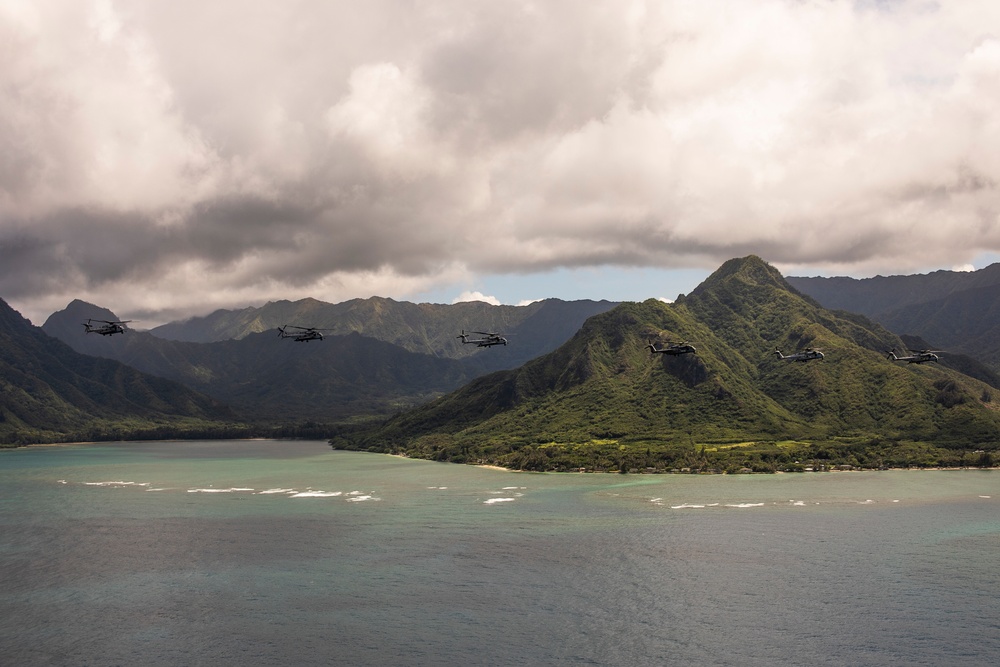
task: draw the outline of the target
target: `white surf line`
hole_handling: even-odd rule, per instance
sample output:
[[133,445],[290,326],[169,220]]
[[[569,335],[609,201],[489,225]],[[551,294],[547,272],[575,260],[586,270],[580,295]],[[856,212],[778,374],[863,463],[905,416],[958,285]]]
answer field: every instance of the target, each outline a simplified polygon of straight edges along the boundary
[[253,488],[240,487],[224,488],[217,488],[211,487],[209,488],[196,488],[187,490],[188,493],[223,493],[246,492],[254,492]]
[[121,487],[134,486],[148,487],[152,483],[146,482],[142,483],[138,482],[124,481],[106,481],[102,482],[83,482],[84,485],[91,486]]

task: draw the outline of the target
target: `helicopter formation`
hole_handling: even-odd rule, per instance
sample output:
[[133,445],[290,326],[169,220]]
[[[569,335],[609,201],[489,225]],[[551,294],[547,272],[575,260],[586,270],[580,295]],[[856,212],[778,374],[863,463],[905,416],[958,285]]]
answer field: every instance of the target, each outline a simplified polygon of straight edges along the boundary
[[[290,339],[296,342],[306,342],[324,339],[323,332],[332,330],[320,328],[286,324],[277,328],[279,338]],[[467,334],[464,330],[457,338],[461,339],[463,344],[474,344],[478,347],[490,347],[498,345],[506,346],[508,342],[506,335],[493,332],[474,331]],[[126,325],[132,320],[120,321],[98,320],[91,318],[82,324],[85,329],[85,333],[94,333],[106,336],[117,334],[124,334],[128,329]],[[472,335],[482,336],[482,338],[471,338]],[[690,351],[694,350],[693,346]]]
[[[696,349],[690,342],[676,342],[668,341],[666,345],[661,347],[659,343],[647,342],[646,349],[650,350],[651,355],[662,354],[673,356],[677,356],[685,354],[696,354]],[[941,350],[910,350],[911,354],[899,357],[895,348],[888,353],[887,359],[894,361],[904,361],[908,363],[920,364],[930,362],[939,362]],[[806,362],[825,359],[824,353],[816,348],[806,348],[802,351],[787,355],[784,355],[780,349],[776,347],[774,353],[777,359],[790,362]]]
[[[506,335],[493,332],[473,331],[467,333],[463,330],[457,337],[463,344],[471,344],[486,348],[498,345],[506,346],[508,342]],[[665,345],[647,340],[646,349],[649,349],[652,356],[659,354],[670,356],[678,356],[686,354],[697,354],[697,349],[692,343],[685,341],[679,342],[667,341]],[[309,327],[300,327],[292,325],[286,325],[277,329],[281,338],[291,338],[298,342],[307,342],[311,340],[323,340],[322,332],[328,330]],[[888,353],[888,360],[901,361],[918,364],[939,361],[938,350],[911,350],[912,354],[904,356],[897,356],[895,348]],[[789,362],[806,362],[825,359],[825,354],[817,348],[808,348],[785,356],[777,346],[774,351],[777,359]],[[118,331],[96,331],[107,335]],[[105,323],[109,326],[125,324],[123,323]],[[292,333],[286,332],[289,328],[298,330]],[[483,336],[473,339],[473,335]]]
[[[650,350],[651,355],[662,354],[673,356],[677,356],[685,354],[697,354],[696,349],[690,342],[676,342],[668,341],[664,347],[650,341],[647,341],[646,348]],[[775,353],[778,359],[785,361],[806,362],[814,360],[821,360],[826,357],[820,350],[813,348],[807,348],[801,352],[799,352],[789,355],[783,355],[779,348],[775,348]]]
[[[279,338],[287,338],[297,342],[306,342],[325,339],[322,332],[332,330],[313,327],[307,327],[286,324],[277,328]],[[463,343],[485,348],[500,345],[507,346],[507,335],[494,332],[474,331],[467,333],[463,329],[457,337]],[[86,334],[94,333],[104,336],[127,333],[129,320],[99,320],[91,318],[82,324]],[[679,356],[687,354],[697,354],[697,348],[691,343],[686,341],[680,342],[668,341],[664,344],[648,340],[645,348],[649,350],[652,357],[658,354],[670,356]],[[887,353],[887,360],[919,364],[930,362],[939,362],[941,350],[908,350],[911,354],[899,356],[894,348]],[[777,346],[773,352],[778,360],[792,362],[806,362],[825,359],[825,355],[820,349],[808,348],[785,356]]]

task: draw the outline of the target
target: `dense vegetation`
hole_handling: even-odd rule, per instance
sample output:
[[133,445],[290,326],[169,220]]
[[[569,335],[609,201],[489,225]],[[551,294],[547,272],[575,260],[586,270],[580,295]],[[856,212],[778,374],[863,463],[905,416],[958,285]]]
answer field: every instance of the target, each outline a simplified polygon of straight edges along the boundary
[[[528,470],[794,470],[824,466],[981,465],[991,462],[1000,437],[1000,417],[991,386],[947,368],[893,364],[885,359],[885,350],[905,346],[897,336],[861,316],[827,310],[795,291],[778,272],[755,256],[728,262],[690,295],[671,305],[655,301],[625,304],[589,320],[575,337],[557,350],[516,369],[479,378],[458,391],[371,428],[339,431],[330,441],[333,447],[397,453],[439,460],[493,464]],[[698,346],[698,356],[650,356],[644,345],[651,340],[690,340]],[[826,353],[826,361],[803,363],[778,362],[773,353],[776,347],[788,352],[817,346]]]

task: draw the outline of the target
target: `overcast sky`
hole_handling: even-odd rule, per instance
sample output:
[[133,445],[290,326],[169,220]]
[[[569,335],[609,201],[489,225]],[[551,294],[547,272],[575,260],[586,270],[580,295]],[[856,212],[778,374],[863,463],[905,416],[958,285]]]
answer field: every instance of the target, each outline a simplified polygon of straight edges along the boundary
[[756,253],[789,275],[874,275],[984,266],[1000,252],[1000,7],[996,0],[648,0],[538,0],[364,0],[170,0],[0,0],[0,296],[37,324],[78,297],[150,325],[213,310],[309,296],[331,302],[377,295],[403,300],[447,302],[476,295],[508,304],[548,297],[638,300],[686,293],[726,259]]

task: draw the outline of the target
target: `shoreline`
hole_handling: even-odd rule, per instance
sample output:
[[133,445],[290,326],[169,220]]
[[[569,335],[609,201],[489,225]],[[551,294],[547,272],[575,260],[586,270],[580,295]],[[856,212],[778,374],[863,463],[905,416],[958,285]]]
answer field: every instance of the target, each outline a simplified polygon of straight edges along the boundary
[[[619,475],[699,475],[703,476],[724,475],[736,476],[741,475],[787,475],[817,473],[900,472],[995,471],[1000,469],[1000,465],[986,467],[970,466],[945,467],[939,466],[921,467],[917,466],[884,468],[863,468],[790,471],[778,470],[771,472],[675,472],[671,471],[653,472],[642,471],[630,472],[623,472],[619,470],[590,470],[582,468],[576,470],[550,471],[539,471],[510,468],[495,464],[477,463],[461,463],[473,467],[515,473],[532,472],[550,474],[596,474]],[[194,441],[186,438],[172,438],[161,440],[121,440],[39,443],[5,446],[0,446],[0,451],[22,449],[36,447],[40,448],[118,444],[168,443],[173,442],[180,443]],[[326,439],[296,438],[273,438],[257,437],[255,438],[202,438],[194,440],[243,442],[290,441],[312,440],[326,443]],[[415,458],[403,453],[368,452],[360,450],[356,453],[377,454],[405,459],[422,460],[436,463],[455,464],[450,461],[437,461]]]
[[275,438],[256,437],[252,438],[178,438],[139,440],[116,440],[82,441],[43,443],[0,445],[0,451],[38,447],[54,447],[90,445],[125,444],[135,444],[159,442],[160,443],[206,441],[204,442],[223,441],[244,442],[267,441],[282,441],[286,440],[293,441],[300,440],[304,441],[327,442],[327,438],[301,438],[281,437]]
[[[664,476],[668,475],[685,476],[739,476],[762,475],[799,475],[837,473],[861,473],[874,472],[879,473],[902,472],[949,472],[972,471],[1000,471],[1000,466],[982,467],[930,467],[922,468],[918,467],[877,469],[873,468],[858,468],[850,470],[794,471],[754,472],[738,473],[716,472],[632,472],[583,470],[565,471],[536,471],[508,468],[492,464],[460,464],[474,467],[518,473],[554,474],[607,475],[650,476]],[[450,463],[445,460],[438,463]]]

